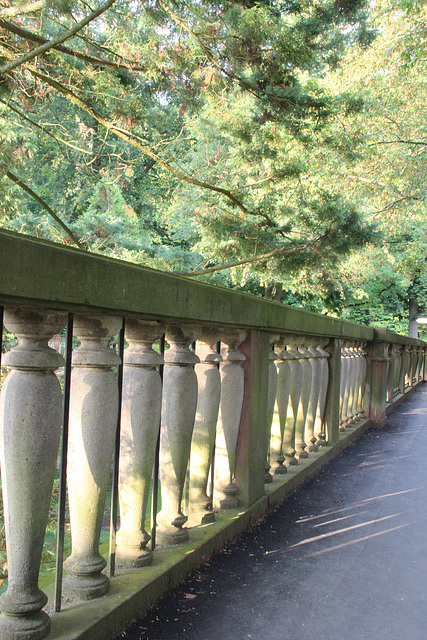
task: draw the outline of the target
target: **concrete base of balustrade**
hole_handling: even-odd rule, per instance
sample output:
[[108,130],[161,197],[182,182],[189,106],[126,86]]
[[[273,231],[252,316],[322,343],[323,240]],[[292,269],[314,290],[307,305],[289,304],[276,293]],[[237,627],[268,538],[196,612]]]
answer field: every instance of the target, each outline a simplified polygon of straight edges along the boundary
[[[79,604],[65,602],[62,613],[50,613],[52,620],[50,640],[112,640],[135,618],[146,611],[164,595],[182,581],[187,575],[222,549],[227,542],[239,535],[258,521],[297,487],[307,480],[370,427],[372,423],[366,418],[339,434],[339,440],[335,444],[320,448],[318,452],[311,453],[308,459],[299,460],[297,466],[289,467],[287,475],[275,476],[273,482],[265,486],[266,494],[248,509],[240,508],[217,512],[217,520],[212,523],[189,529],[190,541],[175,547],[157,548],[153,556],[153,562],[150,566],[121,573],[119,568],[117,576],[111,582],[110,592],[105,596],[89,603],[83,602]],[[411,394],[417,385],[389,405],[387,412]],[[43,586],[44,590],[52,597],[53,588]]]

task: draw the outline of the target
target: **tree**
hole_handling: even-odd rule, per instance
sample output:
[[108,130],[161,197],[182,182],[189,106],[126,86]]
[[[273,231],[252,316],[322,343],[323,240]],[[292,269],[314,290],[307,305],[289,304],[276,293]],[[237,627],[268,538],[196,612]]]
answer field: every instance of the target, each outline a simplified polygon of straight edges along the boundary
[[[360,0],[261,2],[166,3],[161,0],[139,4],[118,0],[110,0],[88,14],[87,4],[49,1],[33,13],[24,3],[19,14],[0,19],[3,30],[0,52],[4,111],[23,132],[23,147],[33,157],[20,159],[42,201],[55,200],[68,227],[96,248],[104,247],[117,255],[117,240],[103,241],[81,224],[96,214],[93,205],[102,184],[120,190],[124,208],[137,214],[131,230],[146,239],[121,248],[130,255],[143,250],[144,259],[155,260],[153,246],[169,247],[166,257],[179,256],[172,266],[180,271],[204,259],[208,264],[202,275],[216,271],[221,261],[236,263],[233,280],[255,277],[271,281],[293,274],[309,261],[321,272],[352,246],[365,243],[371,233],[368,225],[362,224],[355,207],[318,183],[308,169],[320,146],[335,155],[349,154],[333,123],[353,107],[347,96],[329,96],[321,79],[326,70],[336,65],[345,47],[356,42],[367,46],[372,36],[366,26],[365,2]],[[12,152],[9,174],[22,170]],[[135,193],[149,193],[152,206],[148,208]],[[171,214],[186,207],[185,217]],[[117,215],[128,230],[130,221]],[[196,243],[198,254],[188,250]]]
[[427,291],[426,268],[426,163],[427,139],[425,135],[426,106],[425,101],[425,78],[423,57],[426,53],[423,37],[427,15],[425,6],[406,2],[394,3],[380,1],[373,3],[372,23],[378,33],[372,48],[362,50],[356,47],[348,52],[339,71],[329,77],[330,89],[340,93],[353,89],[353,100],[359,99],[361,110],[355,110],[345,124],[346,134],[353,144],[357,161],[351,166],[325,164],[326,173],[318,179],[325,181],[334,174],[334,187],[352,201],[357,202],[367,221],[374,223],[382,236],[381,246],[369,247],[357,256],[344,263],[327,288],[333,293],[324,300],[335,312],[356,320],[364,318],[366,322],[391,325],[404,331],[409,319],[412,336],[416,330],[415,317],[425,309]]

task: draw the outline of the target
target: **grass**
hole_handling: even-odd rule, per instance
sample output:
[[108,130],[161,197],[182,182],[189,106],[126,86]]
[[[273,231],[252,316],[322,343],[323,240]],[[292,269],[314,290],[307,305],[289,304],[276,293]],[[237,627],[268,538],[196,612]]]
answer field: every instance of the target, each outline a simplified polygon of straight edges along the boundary
[[[59,484],[59,471],[57,471],[54,482],[51,502],[45,536],[40,573],[40,580],[42,584],[46,585],[54,580],[56,568],[56,550],[57,540],[58,518]],[[7,571],[6,548],[4,525],[4,516],[2,494],[0,490],[0,595],[7,589]],[[66,509],[65,529],[64,552],[64,560],[71,554],[71,533],[68,509],[68,503]],[[102,529],[100,540],[100,553],[104,555],[108,554],[109,546],[109,529]],[[109,517],[110,513],[111,492],[109,489],[107,496],[104,514]],[[150,490],[147,512],[147,514],[151,514],[151,488]],[[147,519],[146,527],[150,528],[150,523]]]
[[[49,582],[54,579],[56,567],[56,555],[58,520],[59,484],[59,472],[57,472],[55,477],[50,508],[46,530],[41,562],[40,577],[44,583]],[[7,586],[7,571],[6,548],[3,503],[0,491],[0,594],[6,590]],[[64,558],[67,558],[71,552],[71,534],[68,510],[66,508],[64,551]],[[104,546],[109,541],[109,531],[103,529],[101,532],[100,544]],[[109,515],[110,507],[110,492],[107,497],[106,508],[105,512]],[[108,543],[106,551],[108,552]]]

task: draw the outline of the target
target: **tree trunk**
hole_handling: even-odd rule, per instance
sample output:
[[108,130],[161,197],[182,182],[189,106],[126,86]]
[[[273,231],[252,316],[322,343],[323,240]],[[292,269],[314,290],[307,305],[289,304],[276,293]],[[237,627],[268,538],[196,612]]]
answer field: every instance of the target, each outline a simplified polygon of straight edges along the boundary
[[280,302],[281,300],[281,296],[283,288],[283,285],[280,283],[276,283],[274,284],[270,284],[265,287],[265,298],[269,300],[274,300]]
[[418,328],[417,319],[419,311],[419,307],[417,301],[411,297],[409,300],[409,324],[408,333],[409,337],[418,338]]

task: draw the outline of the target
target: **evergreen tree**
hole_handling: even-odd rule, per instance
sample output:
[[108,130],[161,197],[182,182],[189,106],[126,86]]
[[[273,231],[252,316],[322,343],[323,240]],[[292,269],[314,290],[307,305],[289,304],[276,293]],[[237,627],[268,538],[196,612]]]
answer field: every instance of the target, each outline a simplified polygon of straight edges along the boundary
[[[320,149],[339,156],[349,152],[333,122],[353,108],[351,98],[327,94],[323,80],[324,73],[336,66],[345,48],[356,43],[366,47],[373,37],[366,25],[366,3],[361,0],[226,2],[192,3],[155,1],[142,4],[109,0],[90,13],[85,2],[46,1],[42,10],[32,13],[24,2],[14,12],[0,11],[2,34],[0,53],[1,97],[5,116],[15,131],[22,131],[23,145],[30,157],[18,160],[13,154],[5,169],[7,177],[26,175],[40,200],[26,209],[39,214],[41,200],[57,211],[72,233],[90,246],[135,259],[158,262],[180,271],[207,261],[210,276],[223,261],[243,264],[233,270],[233,282],[254,279],[269,281],[298,276],[309,262],[320,273],[351,247],[366,242],[370,233],[352,204],[317,182],[309,167],[319,161]],[[120,189],[121,207],[114,207],[118,227],[93,208],[102,184]],[[5,215],[22,229],[30,230],[29,218],[19,220],[9,206]],[[97,235],[101,216],[104,227],[102,242]],[[135,212],[136,218],[125,217],[117,210]]]

